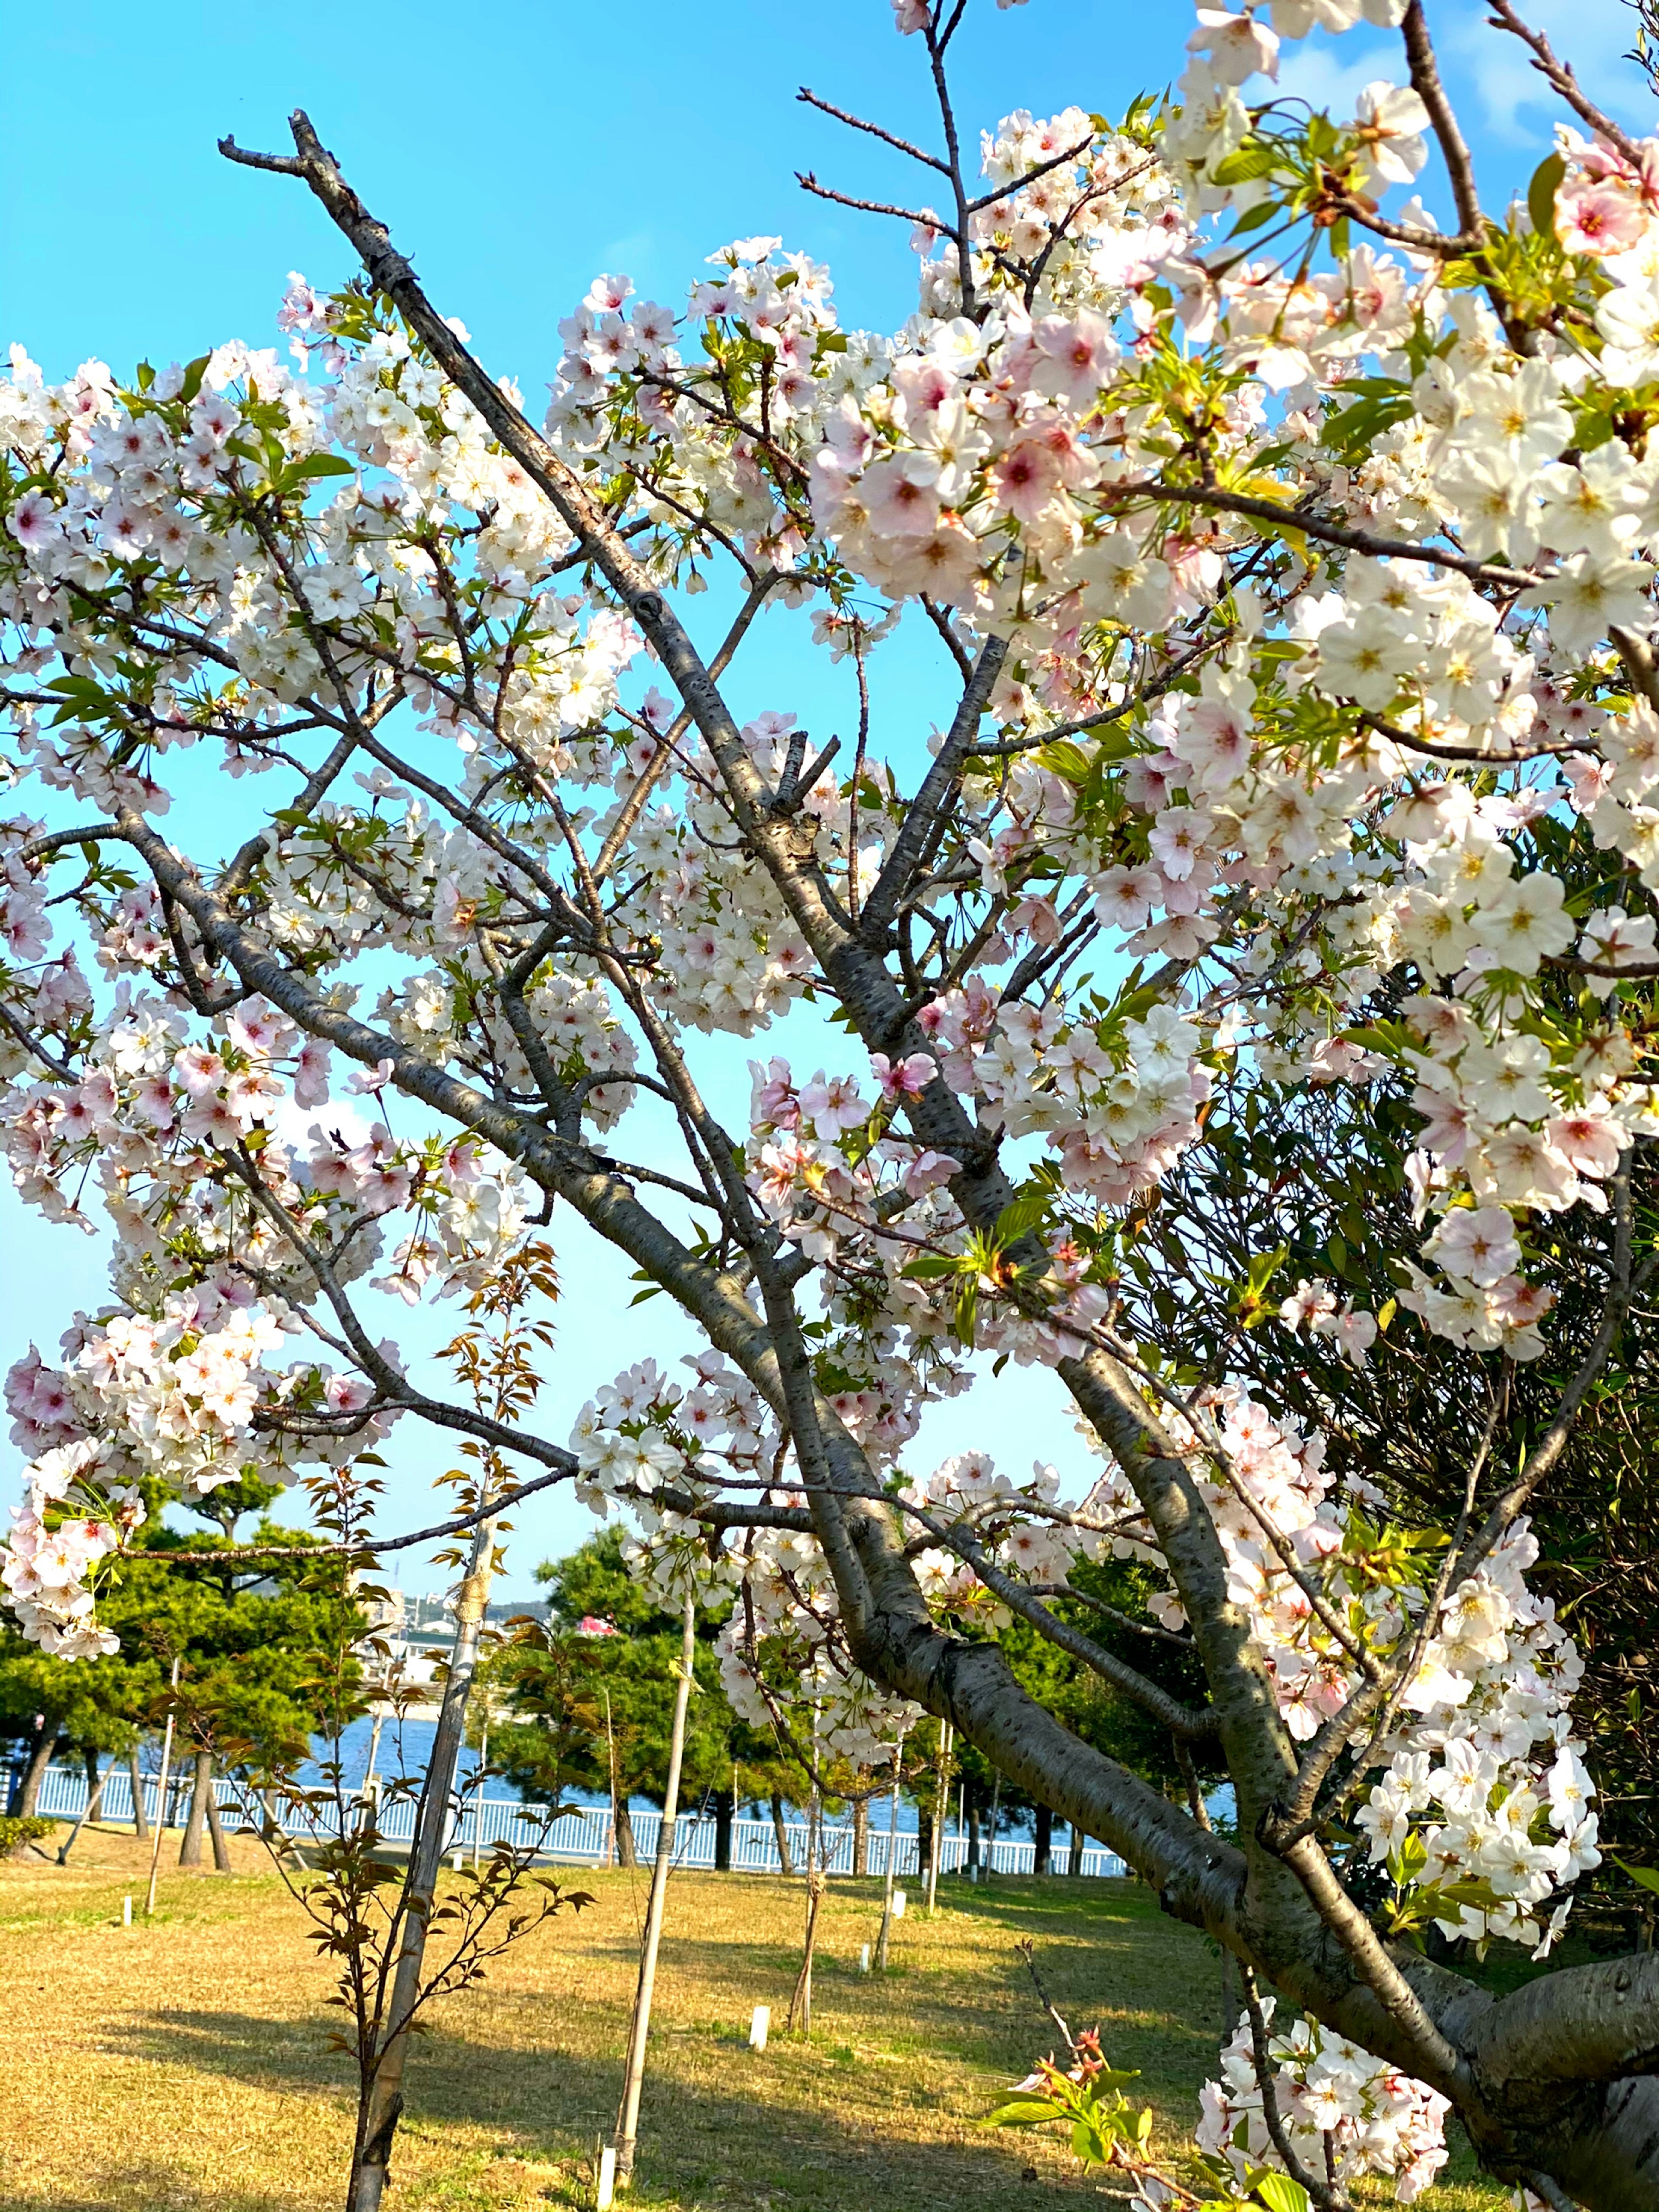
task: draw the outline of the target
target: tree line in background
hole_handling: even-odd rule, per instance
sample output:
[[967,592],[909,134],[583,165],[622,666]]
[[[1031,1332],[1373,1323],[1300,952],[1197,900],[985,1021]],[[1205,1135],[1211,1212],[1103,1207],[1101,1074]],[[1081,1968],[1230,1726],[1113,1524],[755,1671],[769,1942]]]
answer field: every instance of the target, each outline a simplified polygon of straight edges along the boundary
[[[300,1768],[339,1721],[339,1691],[360,1681],[363,1667],[354,1649],[368,1631],[366,1614],[349,1588],[349,1570],[320,1535],[278,1525],[268,1516],[277,1487],[245,1477],[193,1502],[191,1510],[210,1528],[175,1530],[162,1521],[159,1495],[106,1613],[118,1650],[67,1668],[25,1640],[9,1617],[0,1623],[0,1741],[9,1740],[11,1773],[6,1812],[23,1819],[33,1815],[49,1764],[83,1762],[90,1800],[101,1772],[119,1763],[129,1767],[139,1831],[146,1833],[157,1741],[171,1711],[178,1736],[173,1772],[187,1778],[190,1809],[181,1847],[181,1864],[199,1863],[206,1835],[222,1869],[229,1863],[211,1784],[215,1775],[234,1769],[264,1779]],[[250,1561],[241,1535],[278,1547],[270,1556]]]

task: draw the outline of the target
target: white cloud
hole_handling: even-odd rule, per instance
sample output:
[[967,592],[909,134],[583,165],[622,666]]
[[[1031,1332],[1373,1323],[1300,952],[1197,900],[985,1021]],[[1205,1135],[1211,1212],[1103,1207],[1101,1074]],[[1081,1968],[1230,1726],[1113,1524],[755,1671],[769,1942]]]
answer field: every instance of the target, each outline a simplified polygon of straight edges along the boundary
[[[1358,93],[1376,81],[1403,82],[1406,75],[1398,42],[1360,38],[1351,33],[1339,40],[1318,35],[1282,48],[1277,94],[1305,100],[1315,112],[1327,112],[1338,124],[1353,118]],[[1252,89],[1248,97],[1259,97]]]
[[[1564,105],[1535,69],[1526,47],[1510,34],[1492,27],[1480,0],[1460,0],[1439,33],[1455,91],[1474,95],[1485,125],[1496,137],[1511,142],[1535,137],[1540,119],[1565,116]],[[1522,13],[1530,26],[1545,33],[1559,57],[1571,65],[1588,96],[1620,120],[1645,131],[1656,125],[1655,103],[1637,69],[1624,58],[1632,45],[1636,19],[1622,0],[1523,0]]]

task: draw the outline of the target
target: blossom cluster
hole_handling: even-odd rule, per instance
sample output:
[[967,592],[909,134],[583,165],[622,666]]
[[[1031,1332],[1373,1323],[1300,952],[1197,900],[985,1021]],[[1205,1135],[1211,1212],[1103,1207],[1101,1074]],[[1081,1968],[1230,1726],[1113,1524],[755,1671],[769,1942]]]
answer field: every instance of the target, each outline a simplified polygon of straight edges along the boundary
[[[1380,1493],[1358,1482],[1340,1489],[1324,1466],[1324,1442],[1228,1386],[1175,1429],[1188,1449],[1226,1558],[1229,1598],[1246,1610],[1284,1721],[1293,1739],[1308,1742],[1358,1687],[1356,1650],[1404,1662],[1398,1722],[1375,1749],[1376,1767],[1360,1776],[1356,1820],[1371,1863],[1387,1869],[1401,1906],[1437,1919],[1449,1938],[1510,1939],[1543,1957],[1565,1926],[1574,1883],[1601,1863],[1593,1792],[1570,1711],[1583,1669],[1573,1641],[1525,1579],[1539,1550],[1525,1521],[1516,1522],[1480,1567],[1454,1585],[1431,1618],[1425,1618],[1437,1555],[1431,1548],[1413,1571],[1386,1568],[1388,1511]],[[1121,1470],[1112,1462],[1089,1500],[1092,1516],[1113,1516],[1111,1549],[1157,1565],[1161,1555]],[[1172,1594],[1152,1602],[1166,1626],[1184,1621]]]
[[[1309,2170],[1341,2184],[1370,2174],[1391,2180],[1397,2202],[1414,2203],[1432,2183],[1449,2156],[1443,2131],[1449,2100],[1348,2040],[1304,2018],[1268,2039],[1271,2091],[1290,2146]],[[1245,2014],[1221,2052],[1219,2078],[1204,2085],[1196,2140],[1200,2149],[1224,2157],[1242,2182],[1249,2168],[1281,2165],[1264,2116],[1264,2090],[1256,2069],[1251,2022]],[[1268,1996],[1261,2003],[1270,2027],[1276,2002]]]

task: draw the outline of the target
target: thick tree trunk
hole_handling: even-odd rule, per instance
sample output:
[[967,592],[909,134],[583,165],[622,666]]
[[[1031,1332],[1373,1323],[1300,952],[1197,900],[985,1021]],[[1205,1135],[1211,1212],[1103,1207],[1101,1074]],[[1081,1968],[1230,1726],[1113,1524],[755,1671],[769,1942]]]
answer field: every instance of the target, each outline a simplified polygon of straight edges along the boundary
[[714,1793],[714,1868],[716,1871],[731,1871],[735,1804],[733,1792],[728,1790]]
[[32,1817],[36,1814],[40,1795],[48,1766],[60,1739],[56,1726],[43,1725],[33,1742],[16,1792],[12,1811],[18,1817]]
[[853,1872],[855,1876],[866,1876],[868,1873],[869,1839],[869,1814],[867,1800],[861,1798],[854,1803],[853,1809]]
[[794,1871],[792,1854],[781,1794],[775,1789],[769,1795],[770,1811],[781,1870],[786,1876],[792,1876]]
[[1039,1803],[1036,1808],[1033,1872],[1039,1877],[1048,1877],[1051,1869],[1053,1819],[1052,1810],[1046,1805]]
[[136,1839],[148,1841],[150,1832],[145,1802],[144,1783],[140,1763],[139,1751],[136,1746],[128,1753],[128,1770],[133,1810],[133,1822]]
[[190,1810],[180,1847],[179,1863],[181,1867],[196,1867],[201,1864],[208,1802],[212,1790],[212,1762],[210,1752],[198,1749],[194,1755],[194,1774]]

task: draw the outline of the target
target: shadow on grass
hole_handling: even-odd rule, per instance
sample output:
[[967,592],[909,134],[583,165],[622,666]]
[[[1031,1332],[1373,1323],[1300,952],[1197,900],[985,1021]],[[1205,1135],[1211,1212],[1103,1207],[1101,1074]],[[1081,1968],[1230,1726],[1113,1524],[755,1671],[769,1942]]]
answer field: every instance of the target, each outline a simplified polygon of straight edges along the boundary
[[6,2212],[133,2212],[134,2206],[142,2206],[144,2212],[270,2212],[280,2201],[264,2191],[246,2191],[216,2181],[204,2188],[195,2188],[168,2163],[125,2155],[107,2160],[111,2171],[106,2183],[97,2181],[70,2194],[56,2188],[49,2197],[16,2192],[9,2186],[0,2202]]
[[[740,2032],[667,2027],[659,2042],[655,2069],[647,2076],[637,2196],[750,2207],[763,2200],[805,2212],[842,2212],[850,2204],[898,2212],[947,2205],[955,2212],[999,2212],[1012,2202],[1030,2206],[1099,2195],[1098,2184],[1036,2171],[1026,2137],[992,2132],[959,2142],[906,2136],[905,2115],[930,2099],[907,2095],[893,2066],[884,2067],[855,2111],[842,2103],[854,2054],[826,2035],[813,2044],[781,2043],[759,2058],[748,2053]],[[614,2124],[620,2061],[574,2054],[550,2041],[509,2046],[473,2041],[439,2027],[424,2039],[410,2078],[410,2120],[420,2129],[482,2128],[497,2139],[497,2151],[537,2160],[580,2160]],[[131,2021],[106,2046],[124,2057],[183,2067],[268,2091],[349,2100],[353,2088],[347,2061],[326,2052],[314,2027],[285,2027],[244,2014],[166,2012]],[[692,2038],[726,2080],[688,2080],[678,2059]],[[118,2197],[85,2198],[85,2212],[134,2202],[130,2181]],[[193,2212],[197,2198],[161,2192],[155,2203]],[[260,2200],[214,2197],[230,2212],[252,2212]],[[57,2200],[51,2212],[84,2212]]]

